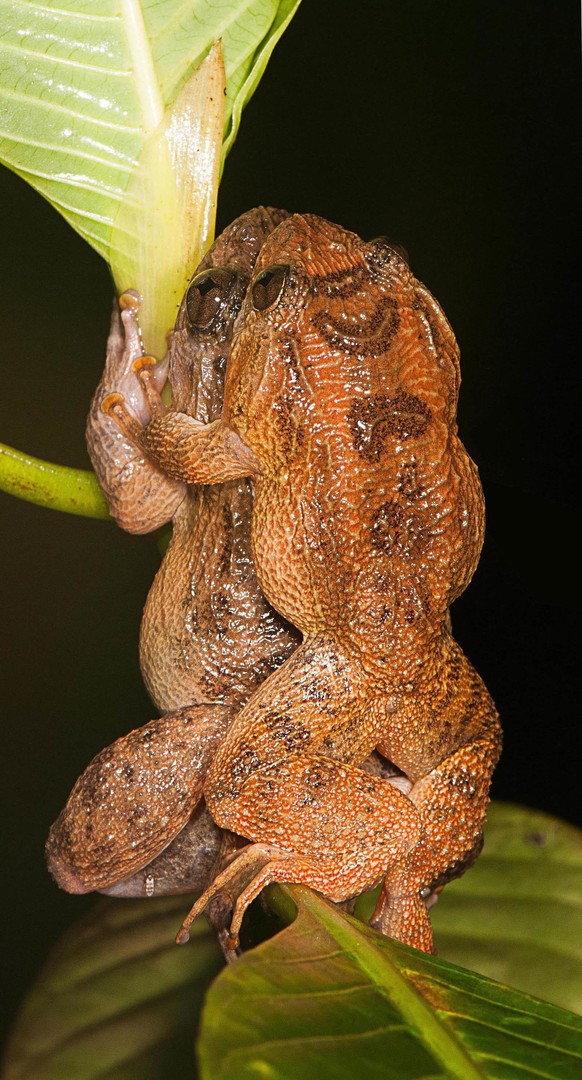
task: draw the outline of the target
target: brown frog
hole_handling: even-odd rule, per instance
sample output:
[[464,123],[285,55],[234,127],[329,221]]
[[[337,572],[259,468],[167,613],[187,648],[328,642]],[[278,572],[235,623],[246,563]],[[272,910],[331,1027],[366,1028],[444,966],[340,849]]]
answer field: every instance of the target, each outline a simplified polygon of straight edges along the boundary
[[202,422],[212,422],[221,415],[225,367],[234,325],[261,243],[286,212],[259,208],[240,217],[221,235],[200,265],[182,303],[165,362],[158,364],[144,355],[138,326],[139,296],[126,292],[114,309],[104,375],[93,400],[87,431],[89,451],[114,518],[129,532],[146,533],[172,520],[172,539],[148,597],[141,626],[140,655],[143,677],[156,706],[166,715],[121,738],[98,755],[78,781],[63,812],[52,827],[47,845],[48,864],[59,885],[71,892],[101,891],[126,896],[182,892],[202,888],[217,856],[221,835],[201,803],[203,780],[219,739],[255,687],[290,654],[300,637],[268,604],[257,583],[250,550],[251,493],[249,481],[241,479],[215,487],[192,487],[168,475],[115,420],[120,400],[139,426],[166,412],[159,393],[168,378],[174,407]]
[[[230,941],[234,948],[245,908],[268,882],[305,883],[338,903],[384,881],[372,923],[381,931],[430,952],[433,938],[423,897],[470,862],[480,844],[491,776],[500,752],[500,729],[494,705],[483,683],[451,636],[448,608],[468,584],[477,564],[485,524],[478,472],[458,438],[455,415],[460,377],[458,348],[444,313],[395,248],[383,241],[369,243],[313,215],[295,215],[283,221],[262,246],[237,326],[228,367],[222,416],[208,424],[176,411],[153,419],[134,439],[172,476],[189,484],[216,484],[251,476],[253,485],[252,547],[257,576],[266,598],[304,636],[301,646],[255,691],[219,743],[204,784],[206,804],[214,822],[252,842],[235,857],[194,906],[178,937],[184,941],[193,918],[224,892],[235,898]],[[374,750],[390,760],[408,778],[409,790],[361,768]]]
[[[430,951],[433,943],[424,898],[444,881],[462,871],[478,850],[490,779],[501,746],[498,720],[487,691],[451,636],[447,608],[469,581],[477,562],[483,531],[482,497],[477,472],[456,435],[455,413],[459,379],[458,349],[447,321],[428,291],[415,280],[397,249],[381,241],[368,244],[317,217],[296,215],[282,222],[263,245],[236,330],[221,418],[199,418],[176,409],[163,413],[154,386],[150,421],[141,426],[119,392],[107,403],[128,441],[158,463],[166,484],[226,484],[251,475],[254,489],[253,554],[262,590],[277,610],[303,632],[303,644],[248,700],[231,726],[232,714],[212,741],[213,766],[195,761],[192,780],[198,802],[202,786],[213,821],[251,842],[218,877],[191,912],[178,939],[187,939],[187,926],[198,912],[225,896],[224,912],[236,896],[230,942],[234,949],[244,909],[269,880],[304,882],[338,903],[385,879],[373,922],[381,930]],[[61,825],[52,850],[70,856],[68,838]],[[167,793],[153,792],[161,806]]]

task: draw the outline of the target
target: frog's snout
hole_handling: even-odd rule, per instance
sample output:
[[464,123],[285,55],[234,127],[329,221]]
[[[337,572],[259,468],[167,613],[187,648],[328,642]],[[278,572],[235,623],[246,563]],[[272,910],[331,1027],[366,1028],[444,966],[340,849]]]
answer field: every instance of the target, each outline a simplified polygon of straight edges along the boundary
[[59,830],[59,818],[51,827],[45,847],[45,853],[49,871],[59,887],[68,893],[81,894],[91,891],[78,875],[62,853],[61,846],[57,835]]

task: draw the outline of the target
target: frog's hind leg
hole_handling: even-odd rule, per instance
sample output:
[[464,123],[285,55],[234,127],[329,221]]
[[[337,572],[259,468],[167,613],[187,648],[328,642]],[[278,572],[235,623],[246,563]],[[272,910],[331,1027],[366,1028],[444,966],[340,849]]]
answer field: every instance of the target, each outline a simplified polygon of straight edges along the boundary
[[[235,950],[245,909],[268,883],[281,882],[307,885],[338,903],[368,890],[383,876],[389,863],[400,861],[417,844],[421,830],[418,812],[406,797],[388,782],[349,765],[317,755],[302,755],[290,759],[284,765],[253,774],[245,786],[239,821],[240,832],[246,836],[262,831],[269,841],[250,844],[230,863],[193,907],[183,924],[177,939],[180,944],[188,940],[188,929],[192,921],[218,895],[227,896],[233,911],[228,944]],[[253,828],[251,807],[262,807],[254,817],[259,824]]]
[[75,785],[65,807],[51,828],[46,848],[49,869],[59,885],[67,891],[80,893],[103,889],[129,878],[159,855],[185,827],[202,796],[205,778],[215,752],[237,710],[220,704],[204,704],[185,708],[157,719],[127,734],[100,752],[85,770]]
[[466,741],[412,786],[409,797],[417,809],[423,826],[422,840],[402,862],[390,866],[371,921],[372,925],[386,934],[427,951],[432,951],[432,934],[425,902],[447,881],[461,875],[479,853],[492,773],[499,757],[501,741],[499,724],[494,706],[483,684],[463,657],[468,673],[466,681],[470,694],[461,686],[458,705],[466,699],[473,711],[464,722],[471,725],[472,737],[465,736]]
[[[217,752],[204,791],[210,813],[218,825],[254,842],[244,855],[239,855],[219,880],[195,906],[194,915],[200,913],[224,883],[232,895],[234,910],[232,934],[236,937],[244,909],[269,880],[309,885],[337,903],[363,892],[382,878],[391,862],[401,860],[419,840],[421,829],[419,813],[407,797],[388,781],[351,764],[365,761],[378,739],[381,713],[371,695],[367,678],[356,661],[344,654],[338,644],[322,639],[306,642],[258,689],[237,718]],[[255,868],[248,881],[245,876],[249,859]]]

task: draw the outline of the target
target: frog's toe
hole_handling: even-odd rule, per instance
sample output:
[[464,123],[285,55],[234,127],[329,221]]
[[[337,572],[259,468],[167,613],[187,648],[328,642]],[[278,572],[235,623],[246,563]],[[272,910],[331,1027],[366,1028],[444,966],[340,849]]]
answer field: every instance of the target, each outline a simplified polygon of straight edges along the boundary
[[[240,909],[241,900],[259,877],[264,867],[270,863],[275,850],[273,845],[257,843],[245,847],[234,857],[193,905],[183,922],[176,937],[176,944],[184,944],[188,942],[190,928],[195,919],[204,912],[217,932],[225,955],[238,951],[238,932],[244,911],[251,901],[247,900]],[[235,921],[239,910],[241,911],[237,927]],[[262,886],[253,893],[252,900]]]

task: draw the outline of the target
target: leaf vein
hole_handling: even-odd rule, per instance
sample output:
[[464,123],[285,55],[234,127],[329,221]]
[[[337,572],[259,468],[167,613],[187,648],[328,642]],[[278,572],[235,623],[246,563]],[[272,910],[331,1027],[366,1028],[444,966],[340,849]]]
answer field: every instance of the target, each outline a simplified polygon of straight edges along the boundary
[[[93,22],[105,22],[110,23],[119,21],[119,16],[111,16],[99,14],[91,14],[72,11],[68,9],[62,9],[37,3],[32,0],[27,0],[26,5],[26,9],[30,9],[51,15],[63,16],[66,20],[75,19]],[[21,7],[25,5],[20,4]]]
[[114,130],[124,135],[131,134],[142,134],[142,129],[136,126],[108,121],[69,109],[52,101],[48,101],[28,95],[24,95],[17,92],[0,88],[0,95],[10,100],[22,101],[30,108],[35,106],[42,109],[63,114],[70,118],[101,127]]
[[[18,145],[24,145],[63,154],[70,158],[84,160],[100,164],[105,168],[115,170],[127,175],[137,172],[137,168],[134,163],[128,162],[124,164],[76,149],[63,150],[60,146],[34,139],[18,137],[7,131],[0,130],[0,138]],[[99,182],[99,190],[115,191],[108,184]],[[56,173],[44,174],[53,177]]]
[[104,67],[87,62],[79,61],[32,49],[20,45],[16,45],[3,41],[0,45],[0,51],[13,52],[19,55],[31,57],[38,61],[45,61],[51,64],[60,64],[67,67],[76,68],[101,74],[108,76],[121,76],[125,77],[132,74],[129,69],[117,69]]

